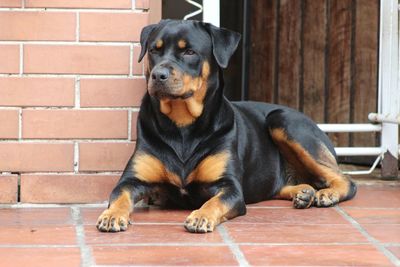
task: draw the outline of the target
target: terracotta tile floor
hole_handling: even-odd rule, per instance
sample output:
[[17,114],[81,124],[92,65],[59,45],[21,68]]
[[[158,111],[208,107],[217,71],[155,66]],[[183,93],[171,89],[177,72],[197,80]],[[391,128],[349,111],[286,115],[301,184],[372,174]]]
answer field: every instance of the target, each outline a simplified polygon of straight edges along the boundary
[[290,201],[268,201],[248,206],[248,214],[220,225],[215,232],[208,234],[190,234],[185,231],[181,224],[190,211],[160,210],[156,208],[139,208],[132,217],[133,223],[127,232],[119,233],[99,233],[93,225],[106,204],[61,206],[53,205],[2,205],[0,211],[0,267],[35,266],[122,266],[131,265],[170,266],[174,265],[187,266],[374,266],[400,266],[400,182],[380,182],[372,185],[360,185],[358,194],[355,199],[333,208],[300,210],[292,209]]

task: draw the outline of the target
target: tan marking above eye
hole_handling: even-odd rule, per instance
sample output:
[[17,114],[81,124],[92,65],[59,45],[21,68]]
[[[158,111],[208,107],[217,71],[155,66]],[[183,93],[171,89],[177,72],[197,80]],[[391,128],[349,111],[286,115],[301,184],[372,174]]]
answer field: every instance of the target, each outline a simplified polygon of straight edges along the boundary
[[181,39],[178,41],[178,46],[180,49],[184,49],[185,48],[187,44],[185,40]]
[[214,182],[221,178],[221,176],[225,173],[228,162],[230,158],[230,154],[226,151],[212,155],[208,156],[201,161],[197,166],[193,172],[191,172],[187,179],[186,183],[188,184],[194,181],[199,182],[209,183]]
[[156,48],[159,49],[163,46],[163,40],[159,39],[160,40],[157,40],[156,44]]

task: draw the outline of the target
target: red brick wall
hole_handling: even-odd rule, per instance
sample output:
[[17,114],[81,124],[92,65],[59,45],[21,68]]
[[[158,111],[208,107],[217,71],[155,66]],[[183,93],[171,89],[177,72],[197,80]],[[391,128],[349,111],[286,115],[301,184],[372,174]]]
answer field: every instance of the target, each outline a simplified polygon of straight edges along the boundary
[[135,123],[141,98],[145,90],[145,82],[142,64],[136,63],[140,49],[139,38],[141,28],[151,22],[159,20],[160,0],[0,0],[0,203],[16,203],[19,196],[20,202],[41,203],[76,203],[97,202],[106,200],[134,149],[136,134]]

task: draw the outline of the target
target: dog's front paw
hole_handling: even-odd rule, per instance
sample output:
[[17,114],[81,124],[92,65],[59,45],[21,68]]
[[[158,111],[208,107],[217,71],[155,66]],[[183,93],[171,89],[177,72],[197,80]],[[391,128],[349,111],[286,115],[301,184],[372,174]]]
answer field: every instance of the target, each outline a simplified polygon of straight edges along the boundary
[[219,222],[214,218],[211,216],[200,210],[195,210],[189,215],[185,221],[184,226],[185,227],[187,231],[194,233],[203,233],[212,232]]
[[104,232],[116,232],[123,231],[127,230],[129,221],[129,212],[124,212],[119,210],[107,209],[98,217],[97,224],[96,226],[99,231]]

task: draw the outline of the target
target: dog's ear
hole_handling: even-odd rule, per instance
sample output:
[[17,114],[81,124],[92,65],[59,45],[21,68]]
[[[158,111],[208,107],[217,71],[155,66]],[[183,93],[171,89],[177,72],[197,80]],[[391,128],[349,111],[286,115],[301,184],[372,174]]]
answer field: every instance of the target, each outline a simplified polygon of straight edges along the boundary
[[140,56],[139,54],[138,62],[142,62],[141,61],[146,53],[147,49],[147,45],[148,39],[153,30],[158,27],[158,24],[152,24],[147,26],[146,26],[142,29],[140,37],[141,49]]
[[213,25],[208,23],[204,23],[205,26],[209,34],[210,34],[213,47],[213,54],[219,66],[223,68],[226,68],[229,62],[229,60],[237,48],[241,38],[241,34],[224,28],[219,28]]

